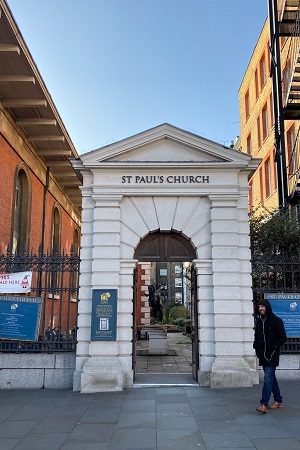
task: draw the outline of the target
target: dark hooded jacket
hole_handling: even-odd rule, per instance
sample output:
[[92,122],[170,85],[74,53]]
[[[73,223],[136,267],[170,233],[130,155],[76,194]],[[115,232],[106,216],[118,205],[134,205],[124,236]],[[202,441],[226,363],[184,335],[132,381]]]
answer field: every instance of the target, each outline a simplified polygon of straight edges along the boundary
[[271,305],[267,299],[258,304],[266,306],[266,315],[264,316],[257,315],[256,317],[254,342],[253,346],[256,352],[257,358],[258,356],[260,366],[266,366],[277,367],[279,364],[280,347],[286,342],[286,334],[282,320],[273,313]]

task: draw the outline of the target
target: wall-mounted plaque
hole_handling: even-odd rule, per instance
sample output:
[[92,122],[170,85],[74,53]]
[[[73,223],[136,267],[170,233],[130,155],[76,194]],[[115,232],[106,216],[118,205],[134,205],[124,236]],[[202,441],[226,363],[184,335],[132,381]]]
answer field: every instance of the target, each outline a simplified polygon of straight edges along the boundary
[[91,341],[116,340],[117,309],[117,289],[92,289],[92,306],[91,329]]
[[300,293],[265,293],[265,298],[269,300],[272,307],[273,312],[282,319],[285,327],[286,333],[288,337],[300,337]]
[[25,341],[38,341],[38,334],[41,311],[42,298],[38,297],[14,296],[0,296],[0,338],[5,339]]

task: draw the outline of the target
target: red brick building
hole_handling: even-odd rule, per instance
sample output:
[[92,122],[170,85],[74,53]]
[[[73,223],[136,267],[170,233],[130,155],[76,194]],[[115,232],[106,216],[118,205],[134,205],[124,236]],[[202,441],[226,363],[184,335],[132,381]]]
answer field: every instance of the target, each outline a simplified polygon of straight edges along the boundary
[[[48,254],[69,255],[71,250],[78,255],[80,242],[81,210],[81,177],[74,171],[69,158],[77,158],[78,154],[65,127],[10,10],[5,0],[0,0],[0,198],[0,256],[5,254],[9,247],[11,254],[34,256]],[[74,330],[77,318],[77,293],[78,267],[67,259],[50,266],[40,262],[31,264],[28,258],[21,266],[33,271],[32,295],[42,296],[44,306],[40,326],[40,336],[47,330],[57,330],[67,336]],[[19,271],[20,265],[9,266],[6,262],[1,264],[0,272]]]
[[0,244],[2,251],[9,245],[13,251],[37,251],[41,244],[44,251],[55,249],[69,252],[72,245],[78,250],[80,231],[80,217],[81,197],[79,187],[81,181],[69,161],[69,157],[79,157],[62,121],[19,29],[5,0],[0,0],[0,5],[2,12],[0,19],[0,186]]

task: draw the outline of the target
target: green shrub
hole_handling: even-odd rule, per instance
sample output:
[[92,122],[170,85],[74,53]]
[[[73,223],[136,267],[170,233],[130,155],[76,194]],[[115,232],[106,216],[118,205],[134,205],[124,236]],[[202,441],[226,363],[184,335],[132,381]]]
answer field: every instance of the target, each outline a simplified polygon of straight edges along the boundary
[[186,319],[183,317],[179,317],[177,318],[172,320],[172,324],[177,325],[179,327],[184,327],[186,323]]
[[181,318],[186,319],[187,317],[187,309],[182,305],[179,305],[172,307],[169,313],[169,319],[171,323],[174,323],[174,320]]

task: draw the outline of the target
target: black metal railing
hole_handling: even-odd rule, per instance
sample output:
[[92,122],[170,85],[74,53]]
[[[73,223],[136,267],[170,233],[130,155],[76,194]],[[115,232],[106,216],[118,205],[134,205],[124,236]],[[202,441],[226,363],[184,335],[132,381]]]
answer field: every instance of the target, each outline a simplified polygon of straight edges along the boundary
[[32,288],[30,294],[21,294],[33,297],[42,297],[42,309],[39,327],[39,332],[38,341],[32,342],[14,340],[0,339],[0,352],[74,352],[76,348],[77,322],[78,288],[79,265],[80,261],[79,256],[73,253],[72,248],[69,254],[54,252],[56,253],[32,253],[13,253],[8,250],[4,253],[0,254],[0,273],[7,273],[27,271],[32,271]]
[[[277,293],[281,292],[288,293],[300,293],[300,254],[298,253],[293,255],[283,252],[273,253],[269,255],[260,253],[259,249],[252,252],[252,270],[253,292],[253,297],[254,305],[257,305],[259,301],[263,299],[265,293]],[[288,338],[287,343],[283,346],[282,351],[284,353],[300,353],[300,336],[298,337]]]

